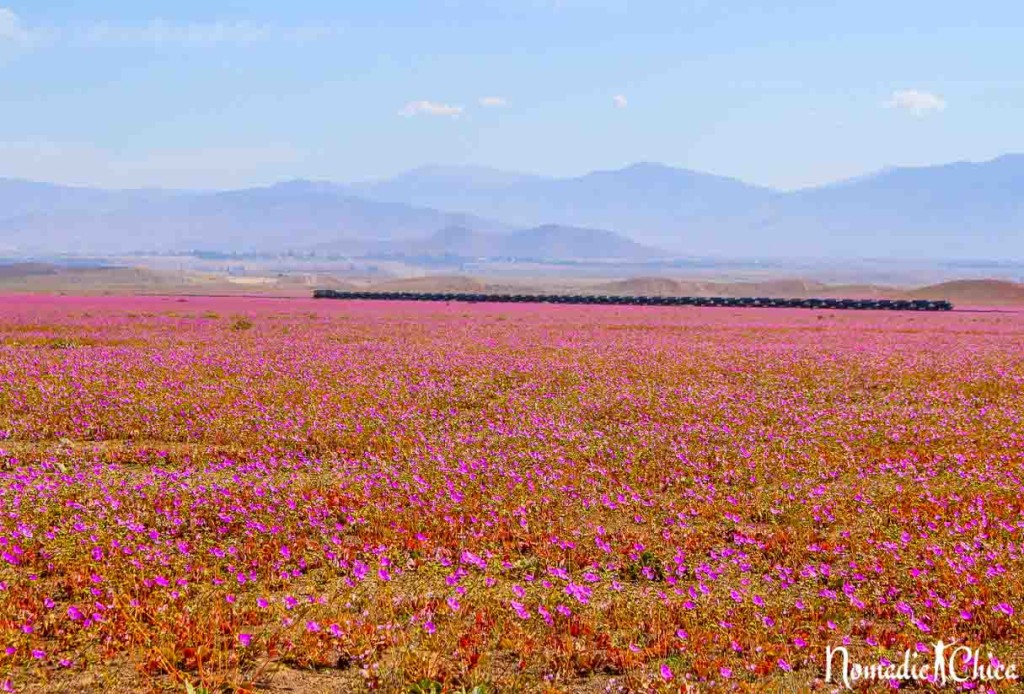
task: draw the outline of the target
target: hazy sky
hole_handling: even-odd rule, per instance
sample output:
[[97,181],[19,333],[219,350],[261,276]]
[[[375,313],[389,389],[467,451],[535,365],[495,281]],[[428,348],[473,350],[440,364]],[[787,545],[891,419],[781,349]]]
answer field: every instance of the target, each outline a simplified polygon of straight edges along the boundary
[[0,176],[111,186],[230,187],[298,177],[347,181],[378,177],[426,163],[477,164],[555,175],[571,175],[643,161],[658,161],[786,188],[817,184],[889,166],[983,159],[1024,150],[1024,3],[1011,1],[824,0],[633,0],[360,0],[177,0],[163,3],[123,0],[0,0]]

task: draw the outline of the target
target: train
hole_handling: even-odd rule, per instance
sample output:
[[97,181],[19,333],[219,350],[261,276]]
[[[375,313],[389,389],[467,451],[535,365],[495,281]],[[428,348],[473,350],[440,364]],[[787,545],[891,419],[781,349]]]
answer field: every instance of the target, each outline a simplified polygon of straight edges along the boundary
[[410,301],[483,303],[527,303],[595,305],[730,307],[735,308],[792,308],[848,310],[946,311],[954,309],[952,303],[946,300],[900,299],[791,298],[751,297],[634,296],[561,294],[466,293],[436,292],[345,291],[330,289],[315,289],[312,297],[316,299]]

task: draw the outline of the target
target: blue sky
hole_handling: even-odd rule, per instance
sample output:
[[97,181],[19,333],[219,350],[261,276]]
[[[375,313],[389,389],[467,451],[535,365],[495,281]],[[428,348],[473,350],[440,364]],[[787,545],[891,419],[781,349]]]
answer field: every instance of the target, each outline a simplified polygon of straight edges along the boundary
[[554,175],[571,175],[656,160],[786,189],[818,184],[886,167],[984,159],[1024,150],[1024,4],[1008,0],[964,2],[893,0],[763,2],[731,0],[491,0],[261,1],[0,0],[0,176],[108,186],[234,187],[299,177],[347,181],[379,177],[427,163],[476,164]]

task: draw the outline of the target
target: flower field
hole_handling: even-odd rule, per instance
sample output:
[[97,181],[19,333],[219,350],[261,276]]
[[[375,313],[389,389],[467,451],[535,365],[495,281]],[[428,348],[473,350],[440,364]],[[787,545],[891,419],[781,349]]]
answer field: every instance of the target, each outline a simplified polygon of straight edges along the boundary
[[[864,663],[898,659],[939,639],[981,646],[985,662],[1024,662],[1024,312],[870,313],[787,310],[431,304],[189,297],[0,297],[0,691],[244,691],[291,682],[293,691],[416,692],[795,691],[823,688],[825,647],[845,645]],[[963,688],[1008,690],[1013,684],[965,682]]]

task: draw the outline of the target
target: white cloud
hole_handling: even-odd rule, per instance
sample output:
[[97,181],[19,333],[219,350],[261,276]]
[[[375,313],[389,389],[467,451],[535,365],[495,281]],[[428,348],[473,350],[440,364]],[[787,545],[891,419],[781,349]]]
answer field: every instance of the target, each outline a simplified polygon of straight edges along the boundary
[[434,102],[428,100],[410,101],[399,111],[399,115],[406,117],[410,117],[422,114],[424,115],[437,116],[458,117],[464,110],[462,106],[452,105]]
[[486,97],[479,98],[479,103],[482,107],[489,108],[498,108],[507,106],[508,104],[507,100],[503,97],[495,96],[490,96]]
[[628,100],[626,96],[619,94],[614,96],[613,96],[612,100],[615,107],[621,109],[628,108]]
[[931,92],[912,89],[895,91],[885,105],[889,108],[896,108],[907,111],[916,116],[923,116],[930,112],[944,111],[947,104],[941,97]]
[[27,38],[27,32],[21,23],[18,17],[12,10],[0,6],[0,42],[7,41],[15,41],[19,42]]

